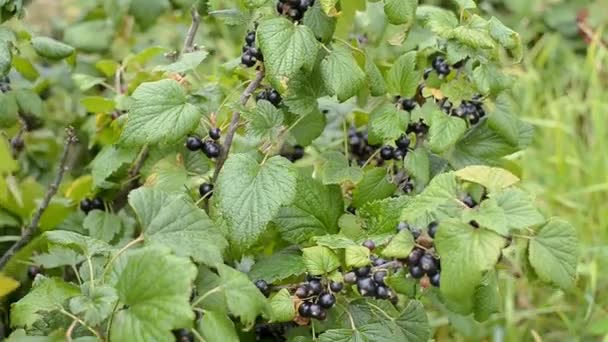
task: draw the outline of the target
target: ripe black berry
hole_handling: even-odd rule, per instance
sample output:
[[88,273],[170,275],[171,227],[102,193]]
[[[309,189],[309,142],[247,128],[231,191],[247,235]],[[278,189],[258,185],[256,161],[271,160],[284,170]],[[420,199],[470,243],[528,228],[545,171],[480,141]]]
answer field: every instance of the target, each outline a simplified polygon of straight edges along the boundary
[[213,184],[207,183],[202,183],[199,187],[199,193],[201,197],[211,197],[212,193],[212,192],[214,188]]
[[318,295],[322,292],[323,288],[321,281],[317,279],[315,279],[310,281],[309,281],[308,285],[309,291],[309,296],[314,295]]
[[200,150],[203,146],[203,142],[197,137],[190,136],[192,137],[188,137],[186,141],[186,148],[191,151],[195,151]]
[[410,98],[405,98],[401,100],[401,108],[406,111],[410,112],[416,108],[417,103],[414,99]]
[[424,276],[424,272],[420,266],[413,266],[409,268],[409,270],[410,274],[413,278],[418,279]]
[[368,276],[371,270],[371,267],[369,266],[365,266],[361,267],[354,269],[354,272],[357,277],[364,277]]
[[467,194],[463,199],[462,202],[470,208],[473,208],[478,205],[477,204],[475,200],[473,199],[471,195]]
[[359,293],[363,296],[371,296],[375,294],[376,286],[376,284],[371,277],[363,277],[363,278],[359,278],[357,281],[357,286]]
[[381,258],[376,258],[378,259],[373,260],[372,265],[377,267],[382,265],[386,263],[387,262],[386,260]]
[[344,286],[343,283],[339,282],[332,281],[330,284],[330,290],[333,292],[337,292],[335,293],[341,292]]
[[407,135],[401,135],[395,142],[396,146],[401,150],[407,150],[409,147],[411,142]]
[[324,308],[328,309],[334,306],[336,299],[334,295],[330,293],[323,293],[319,296],[318,303],[319,305]]
[[91,200],[87,198],[86,198],[80,201],[80,209],[86,214],[92,210],[93,210],[92,203],[91,205]]
[[303,158],[305,152],[303,147],[299,145],[295,145],[294,148],[294,150],[292,156],[292,160],[295,161],[300,159]]
[[420,260],[419,264],[421,269],[427,274],[432,276],[433,275],[437,272],[437,266],[435,262],[435,260],[433,256],[429,254],[424,254],[420,259]]
[[245,41],[247,45],[251,46],[255,43],[256,37],[256,32],[254,31],[248,31],[246,37],[245,36]]
[[314,318],[318,318],[322,316],[323,308],[318,304],[311,304],[310,309],[310,317]]
[[103,200],[99,198],[93,198],[91,202],[91,207],[94,211],[95,209],[99,210],[105,210],[105,206]]
[[312,304],[308,302],[302,302],[298,308],[298,312],[300,316],[305,317],[311,317],[311,308]]
[[422,256],[424,253],[425,252],[421,249],[417,248],[410,253],[407,259],[407,263],[410,267],[418,265]]
[[241,58],[241,63],[246,66],[248,67],[252,67],[256,64],[257,60],[257,58],[253,55],[247,52],[243,54]]
[[394,152],[394,154],[393,159],[399,161],[399,160],[403,160],[405,158],[407,151],[407,150],[396,149]]
[[27,274],[30,279],[35,279],[35,278],[37,275],[42,273],[42,269],[39,267],[34,265],[30,265],[27,270]]
[[373,240],[365,240],[362,244],[362,246],[366,247],[367,249],[371,250],[375,249],[376,246]]
[[430,222],[427,228],[428,235],[432,238],[435,238],[436,233],[439,226],[438,222],[436,221]]
[[309,289],[307,285],[303,285],[299,287],[298,287],[295,292],[294,294],[299,298],[302,299],[309,297],[308,296]]
[[320,321],[322,321],[326,319],[327,318],[327,314],[325,310],[321,310],[317,316],[316,317],[312,317]]
[[437,273],[430,277],[430,281],[431,285],[436,286],[434,287],[439,287],[440,285],[440,273]]
[[214,128],[209,129],[208,133],[210,138],[217,141],[218,140],[220,139],[221,135],[221,131],[218,127],[214,127]]
[[390,291],[384,286],[378,286],[376,289],[376,297],[379,299],[388,299],[390,296]]
[[380,155],[383,160],[390,160],[394,158],[394,154],[395,150],[392,146],[383,146],[380,151]]
[[357,277],[355,273],[353,272],[348,272],[350,273],[346,273],[343,277],[345,282],[347,283],[351,283],[351,284],[356,282],[357,281]]
[[410,227],[409,224],[408,224],[404,222],[399,222],[396,229],[398,233],[404,230],[409,230]]
[[209,158],[215,158],[219,156],[220,154],[220,146],[216,143],[212,141],[205,141],[203,145],[202,149],[205,155]]
[[268,93],[268,101],[272,103],[273,105],[277,106],[281,103],[282,99],[281,95],[275,89],[271,89]]
[[373,274],[373,279],[376,283],[380,285],[384,285],[384,280],[388,273],[387,271],[378,271]]
[[255,282],[255,286],[266,296],[268,296],[270,293],[270,287],[268,283],[266,281],[262,280],[258,280]]
[[175,337],[175,341],[178,342],[192,342],[194,341],[194,337],[192,333],[187,329],[176,329],[178,330],[173,330],[173,333]]

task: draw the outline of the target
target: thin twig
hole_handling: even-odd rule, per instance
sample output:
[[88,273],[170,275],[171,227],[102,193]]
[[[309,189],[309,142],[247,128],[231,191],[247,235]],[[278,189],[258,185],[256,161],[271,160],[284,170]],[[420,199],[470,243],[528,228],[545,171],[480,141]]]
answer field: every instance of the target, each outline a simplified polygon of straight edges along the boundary
[[[225,137],[224,144],[221,149],[221,153],[216,162],[216,167],[213,178],[214,182],[217,178],[228,156],[232,143],[235,134],[240,120],[240,111],[233,112],[231,122]],[[262,66],[258,71],[254,80],[249,85],[241,95],[240,100],[240,105],[245,106],[247,102],[254,92],[259,86],[264,78],[265,72]]]
[[61,309],[60,307],[59,312],[73,319],[74,321],[79,323],[97,337],[99,341],[105,341],[102,337],[99,332],[98,332],[92,327],[87,324],[83,320],[62,308]]
[[45,195],[42,201],[38,207],[30,224],[23,230],[21,239],[15,242],[4,254],[0,260],[0,269],[4,268],[4,267],[13,255],[15,255],[21,248],[27,244],[38,231],[38,224],[43,214],[48,207],[52,198],[56,194],[65,173],[69,168],[67,164],[71,145],[76,143],[78,140],[74,130],[71,126],[66,129],[66,137],[64,145],[63,153],[61,157],[57,174],[53,182],[49,186]]
[[13,158],[16,159],[23,148],[24,146],[23,136],[27,130],[27,123],[20,114],[19,119],[21,126],[19,132],[10,140],[10,144],[11,152]]
[[190,52],[193,50],[195,36],[196,36],[200,23],[200,16],[196,8],[194,6],[191,10],[192,23],[187,33],[182,50],[182,54]]

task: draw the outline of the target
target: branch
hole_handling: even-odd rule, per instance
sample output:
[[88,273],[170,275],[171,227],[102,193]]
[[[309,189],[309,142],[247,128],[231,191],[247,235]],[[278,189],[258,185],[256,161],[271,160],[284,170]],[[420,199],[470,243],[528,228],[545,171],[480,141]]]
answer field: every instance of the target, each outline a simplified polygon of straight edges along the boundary
[[67,137],[66,135],[63,152],[61,157],[57,174],[53,182],[49,186],[45,195],[42,201],[39,205],[30,224],[23,231],[21,239],[15,242],[4,254],[0,260],[0,269],[4,268],[4,267],[13,255],[15,255],[21,248],[27,244],[38,231],[38,225],[42,215],[48,207],[52,198],[56,194],[65,173],[69,168],[67,164],[71,145],[76,143],[78,140],[72,127],[68,127],[66,130]]
[[197,10],[194,6],[191,10],[192,21],[191,25],[188,30],[181,53],[183,54],[189,52],[193,51],[194,40],[198,30],[200,23],[201,19]]
[[[224,145],[222,146],[220,155],[217,160],[213,180],[216,181],[220,171],[228,156],[234,136],[238,127],[240,119],[240,112],[238,111],[233,112],[231,121],[225,138]],[[262,66],[257,72],[255,79],[254,79],[240,96],[240,104],[244,107],[253,93],[259,86],[264,78],[265,72]]]

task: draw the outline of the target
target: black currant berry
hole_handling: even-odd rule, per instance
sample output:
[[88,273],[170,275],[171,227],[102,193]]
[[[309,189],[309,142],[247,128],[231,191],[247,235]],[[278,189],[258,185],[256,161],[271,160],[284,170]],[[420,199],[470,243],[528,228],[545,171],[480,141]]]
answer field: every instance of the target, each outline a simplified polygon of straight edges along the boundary
[[423,256],[424,252],[422,249],[416,248],[410,253],[407,259],[407,265],[411,267],[414,266],[418,265],[422,256]]
[[308,297],[309,290],[308,286],[304,284],[304,285],[298,287],[294,293],[298,298],[303,299]]
[[245,41],[247,45],[251,46],[255,43],[256,37],[256,32],[254,31],[248,31],[246,37],[245,36]]
[[413,266],[409,268],[409,272],[412,277],[416,279],[422,278],[424,276],[424,272],[420,266]]
[[363,247],[365,247],[370,250],[370,251],[375,249],[376,246],[373,240],[365,240],[362,244]]
[[214,188],[213,184],[207,183],[202,183],[199,187],[199,193],[201,197],[205,197],[207,198],[211,197],[212,193],[212,192]]
[[268,296],[270,293],[270,287],[268,283],[266,281],[262,280],[258,280],[255,282],[255,286],[265,295],[263,296]]
[[221,131],[218,127],[214,127],[214,128],[209,129],[208,134],[211,139],[216,141],[220,139],[221,135]]
[[424,254],[420,259],[420,260],[419,264],[421,269],[428,275],[432,276],[433,275],[437,272],[437,266],[435,262],[435,258],[430,254]]
[[186,148],[191,151],[195,151],[200,150],[203,146],[203,142],[197,137],[195,137],[191,136],[187,138],[186,143]]
[[94,211],[96,209],[99,210],[105,210],[105,205],[102,199],[98,198],[95,198],[91,200],[91,207]]
[[383,146],[380,151],[380,155],[382,159],[387,161],[393,159],[395,150],[392,146]]
[[409,230],[410,228],[409,224],[408,224],[404,222],[399,222],[396,229],[398,233],[404,230]]
[[287,11],[287,14],[292,20],[297,21],[301,20],[303,18],[303,14],[299,9],[295,8],[292,8]]
[[412,235],[414,239],[415,240],[416,240],[420,237],[421,233],[421,230],[417,228],[411,227],[410,226],[410,230]]
[[327,312],[325,310],[321,310],[317,316],[315,317],[314,318],[320,321],[324,321],[327,317]]
[[39,267],[34,265],[30,265],[27,270],[27,274],[30,279],[35,279],[35,278],[37,275],[42,273],[42,269]]
[[291,156],[293,161],[299,160],[300,159],[304,157],[304,149],[303,147],[299,145],[295,145],[294,148],[293,154]]
[[311,308],[312,304],[308,302],[302,302],[298,308],[298,312],[300,316],[305,317],[311,317]]
[[317,279],[312,279],[314,280],[309,281],[308,285],[309,291],[309,296],[314,295],[318,295],[323,291],[323,287],[321,281]]
[[241,63],[246,66],[249,67],[253,67],[257,62],[257,58],[253,55],[247,52],[243,54],[241,58]]
[[376,283],[380,285],[385,285],[384,280],[388,273],[387,271],[378,271],[373,274],[373,279]]
[[430,277],[430,281],[431,285],[436,286],[434,287],[439,287],[440,285],[440,274],[439,272]]
[[93,210],[92,203],[91,205],[91,200],[87,198],[86,198],[80,201],[80,209],[86,214],[92,210]]
[[268,93],[268,101],[274,105],[275,107],[280,105],[282,99],[281,95],[274,89],[271,89]]
[[403,134],[405,135],[400,136],[395,142],[396,145],[398,149],[403,150],[407,150],[409,147],[411,142],[407,135]]
[[324,311],[322,307],[318,304],[311,304],[310,309],[310,317],[315,318],[317,318],[321,316],[323,311]]
[[351,283],[351,284],[356,282],[357,280],[357,275],[353,272],[348,272],[350,273],[346,273],[343,277],[345,282],[347,283]]
[[220,154],[220,146],[216,143],[212,141],[204,141],[202,149],[204,154],[209,158],[217,158]]
[[324,308],[328,309],[332,307],[333,307],[336,302],[336,299],[334,295],[330,293],[323,293],[319,296],[318,303],[319,305]]
[[406,155],[407,151],[407,150],[396,149],[394,152],[394,154],[393,159],[399,161],[404,159]]
[[427,228],[428,235],[432,238],[435,238],[436,233],[439,226],[439,223],[436,221],[430,222]]
[[473,208],[477,206],[477,205],[476,201],[468,194],[463,198],[462,202],[468,206],[466,207]]
[[339,282],[331,281],[330,286],[330,290],[333,292],[337,293],[342,291],[344,286],[343,283]]
[[172,331],[175,337],[175,341],[178,342],[192,342],[194,341],[194,337],[192,333],[187,329],[178,329]]
[[369,266],[365,266],[361,267],[354,269],[354,272],[357,277],[364,277],[368,276],[371,270],[371,267]]
[[406,98],[401,100],[401,106],[403,110],[410,112],[416,108],[417,103],[414,99],[410,98]]
[[388,299],[390,296],[390,292],[387,287],[383,286],[378,286],[376,289],[376,298],[381,299]]
[[357,286],[359,293],[363,296],[373,296],[375,293],[376,288],[376,284],[371,277],[363,277],[363,278],[359,278],[357,281]]
[[376,258],[378,259],[373,260],[372,265],[377,267],[382,265],[386,263],[387,262],[386,260],[381,258]]

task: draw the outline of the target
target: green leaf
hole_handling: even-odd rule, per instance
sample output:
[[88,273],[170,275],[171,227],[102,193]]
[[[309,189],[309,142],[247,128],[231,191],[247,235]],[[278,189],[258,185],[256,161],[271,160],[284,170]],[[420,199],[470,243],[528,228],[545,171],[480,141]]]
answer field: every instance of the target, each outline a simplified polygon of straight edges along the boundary
[[463,100],[467,100],[472,98],[477,93],[473,83],[469,78],[463,75],[446,82],[442,83],[440,89],[444,96],[448,98],[453,102],[459,102]]
[[458,284],[458,286],[441,286],[440,290],[447,302],[448,307],[452,310],[462,314],[467,314],[473,311],[473,295],[477,286],[481,283],[484,272],[494,269],[506,241],[504,238],[494,232],[481,228],[475,228],[468,224],[453,220],[442,220],[440,224],[435,241],[435,246],[441,258],[441,284]]
[[330,249],[326,247],[320,246],[314,246],[316,247],[303,248],[303,254],[304,262],[308,271],[312,275],[323,275],[332,272],[340,266],[340,262],[336,254]]
[[396,25],[406,25],[406,31],[412,26],[415,19],[416,9],[418,4],[418,0],[384,0],[385,2],[384,10],[387,16],[389,23]]
[[12,63],[12,54],[9,41],[0,40],[0,76],[4,76],[7,75],[10,70]]
[[349,166],[348,158],[339,152],[327,152],[322,155],[324,161],[322,165],[322,179],[324,184],[341,184],[345,182],[349,182],[356,183],[360,181],[363,175],[362,169]]
[[503,210],[505,215],[507,218],[506,224],[510,229],[519,230],[541,224],[546,220],[534,205],[534,197],[519,189],[513,188],[511,189],[506,189],[491,196]]
[[281,208],[273,221],[275,222],[279,231],[284,239],[295,244],[307,242],[311,237],[328,234],[334,234],[338,232],[338,221],[344,210],[342,194],[339,186],[333,185],[324,185],[320,182],[303,173],[299,173],[297,180],[296,195],[292,204]]
[[387,140],[394,140],[401,136],[404,132],[406,124],[409,122],[409,112],[398,110],[394,104],[385,103],[374,109],[370,115],[368,126],[369,136],[369,142],[372,144],[380,144]]
[[512,112],[515,104],[513,102],[508,96],[499,96],[496,101],[494,109],[487,118],[488,126],[506,140],[508,144],[515,146],[519,145],[521,120]]
[[357,62],[348,48],[340,46],[336,46],[323,60],[320,67],[321,74],[324,82],[332,93],[338,97],[338,101],[343,102],[356,95],[361,88],[365,85],[366,76],[359,66]]
[[447,115],[433,105],[434,109],[431,113],[431,126],[428,135],[428,145],[432,152],[439,154],[447,151],[455,145],[458,140],[463,137],[467,128],[466,121],[460,118],[448,115]]
[[408,152],[405,158],[404,162],[404,166],[409,175],[414,179],[416,185],[424,186],[430,181],[431,175],[431,169],[430,162],[429,153],[426,149],[422,147],[417,147],[414,151]]
[[347,268],[360,267],[365,266],[370,264],[370,250],[362,246],[357,245],[353,246],[347,246],[345,249],[345,263]]
[[75,266],[81,262],[85,260],[85,258],[76,252],[72,250],[67,248],[57,247],[50,247],[47,253],[42,253],[34,255],[30,258],[35,265],[39,265],[46,269],[57,268],[55,267],[70,265]]
[[37,69],[30,60],[19,55],[13,55],[12,60],[12,64],[16,71],[22,76],[26,79],[30,81],[35,81],[40,75]]
[[159,16],[168,11],[172,7],[168,0],[130,0],[130,7],[129,11],[133,16],[138,25],[139,25],[145,30],[151,27],[156,21]]
[[408,257],[412,250],[415,245],[415,242],[411,233],[406,230],[402,230],[392,238],[389,244],[385,248],[382,252],[383,257],[392,258],[404,259]]
[[307,146],[309,145],[322,134],[325,129],[327,122],[326,116],[317,109],[314,110],[304,117],[299,122],[292,126],[290,131],[296,140],[297,144],[303,146]]
[[318,112],[318,105],[317,98],[321,97],[325,92],[323,81],[320,72],[313,72],[310,76],[303,73],[297,74],[289,81],[287,91],[284,97],[283,102],[289,107],[289,111],[300,116],[304,116],[316,111]]
[[88,287],[84,286],[82,287],[86,294],[70,299],[69,303],[70,311],[75,314],[84,319],[84,321],[92,326],[96,326],[100,324],[111,315],[118,298],[116,291],[113,287],[106,285],[92,287],[89,293]]
[[318,236],[314,238],[315,243],[320,246],[324,246],[333,249],[339,249],[357,246],[359,245],[349,238],[345,236],[340,234],[334,235],[328,235]]
[[[217,273],[213,272],[207,266],[200,266],[195,284],[199,296],[196,300],[198,301],[197,307],[207,310],[212,310],[225,313],[228,313],[229,311],[224,293],[221,291],[221,280]],[[215,292],[208,293],[213,290]]]
[[93,210],[85,217],[83,224],[84,228],[88,230],[90,237],[110,243],[113,239],[115,235],[119,233],[122,229],[122,222],[120,217],[114,214],[99,210]]
[[37,54],[43,57],[54,60],[58,60],[66,58],[74,53],[75,49],[71,46],[48,37],[36,37],[31,40],[33,47]]
[[18,110],[19,110],[16,98],[14,92],[8,92],[4,93],[0,93],[0,128],[9,128],[17,124],[18,120]]
[[394,197],[368,203],[358,210],[359,216],[364,219],[367,230],[370,235],[377,235],[390,233],[394,233],[400,218],[402,210],[409,205],[410,197],[406,196]]
[[264,280],[271,284],[288,278],[292,276],[297,276],[306,272],[306,267],[300,254],[292,250],[285,250],[276,252],[257,261],[252,267],[249,273],[250,280]]
[[172,194],[152,188],[143,187],[133,191],[129,195],[129,203],[135,212],[141,225],[145,243],[155,245],[163,245],[169,247],[177,256],[191,257],[196,261],[212,266],[223,262],[223,251],[227,246],[227,242],[204,211],[198,208],[191,202],[184,197]]
[[452,11],[429,5],[422,5],[417,8],[416,15],[417,19],[421,21],[423,27],[427,28],[433,32],[443,36],[447,35],[459,24],[459,20]]
[[381,72],[370,56],[366,54],[365,57],[365,65],[364,70],[367,77],[367,82],[369,86],[371,96],[381,96],[387,93],[387,87],[384,79]]
[[242,114],[245,119],[248,120],[247,127],[247,134],[256,139],[266,139],[271,140],[277,137],[283,124],[284,116],[282,111],[266,100],[257,101],[257,105],[252,111],[244,111]]
[[497,273],[493,271],[486,273],[480,286],[476,288],[474,296],[474,318],[479,322],[483,322],[488,320],[492,314],[500,312],[501,300],[498,287]]
[[328,43],[333,36],[336,26],[337,18],[328,16],[323,10],[319,2],[315,2],[305,13],[303,20],[304,25],[310,27],[314,34],[317,39],[324,43]]
[[404,54],[397,59],[389,71],[387,77],[387,81],[388,89],[391,94],[398,94],[405,97],[413,97],[415,94],[421,77],[420,73],[416,71],[416,52],[412,51]]
[[78,23],[68,27],[65,31],[64,36],[64,41],[68,44],[83,52],[94,53],[103,52],[109,49],[112,45],[112,41],[114,34],[114,30],[111,23],[105,20],[97,20],[93,21],[90,21]]
[[138,152],[137,149],[113,145],[104,147],[95,157],[95,158],[91,163],[91,173],[93,180],[93,187],[99,187],[106,182],[107,179],[122,166],[133,161],[136,157]]
[[458,186],[454,172],[447,173],[441,174],[432,179],[432,180],[422,193],[411,200],[402,212],[401,217],[402,221],[415,221],[415,219],[426,214],[428,214],[438,210],[443,206],[448,205],[456,199],[458,194]]
[[221,288],[226,300],[230,312],[235,316],[240,317],[242,323],[248,328],[254,324],[257,316],[261,313],[267,310],[267,306],[266,299],[263,295],[249,279],[246,274],[233,269],[225,265],[218,265],[217,269],[221,280]]
[[319,0],[321,7],[326,14],[331,15],[335,15],[337,10],[336,6],[338,2],[338,0]]
[[11,327],[23,327],[28,328],[32,327],[35,322],[42,318],[41,312],[52,311],[61,308],[65,301],[80,294],[80,289],[76,286],[56,278],[38,278],[34,283],[30,291],[22,298],[11,306],[10,317]]
[[288,289],[282,289],[277,293],[269,300],[270,308],[270,320],[273,322],[290,322],[295,318],[296,314],[294,303]]
[[513,83],[513,79],[507,76],[508,75],[503,74],[501,70],[494,66],[489,64],[481,64],[473,70],[473,80],[477,89],[483,94],[497,94],[506,89],[510,88]]
[[429,324],[424,307],[421,302],[412,299],[408,304],[394,321],[397,326],[404,337],[404,338],[399,341],[410,342],[423,342],[428,341],[431,336]]
[[496,45],[488,30],[488,22],[482,18],[475,14],[474,13],[466,25],[459,26],[451,30],[446,34],[445,38],[449,39],[453,39],[465,45],[475,49],[493,49]]
[[3,161],[0,165],[0,173],[2,177],[6,174],[9,174],[19,169],[19,166],[16,160],[13,159],[10,148],[9,143],[7,139],[0,139],[0,161]]
[[104,79],[100,77],[94,77],[89,75],[76,73],[72,75],[72,78],[78,88],[83,92],[88,90],[95,86],[102,84],[104,81]]
[[112,100],[99,96],[89,96],[81,99],[80,101],[87,111],[93,113],[107,113],[112,111],[116,107],[116,103]]
[[563,289],[568,289],[572,287],[576,278],[576,270],[578,254],[577,250],[578,246],[578,240],[574,228],[567,222],[553,217],[546,225],[544,225],[530,241],[529,246],[529,261],[539,278],[546,282],[554,284]]
[[238,248],[247,249],[255,243],[260,235],[264,232],[269,221],[277,215],[281,206],[291,204],[296,194],[296,174],[291,163],[284,158],[277,156],[268,159],[265,163],[260,165],[253,156],[245,154],[233,154],[227,160],[217,180],[215,198],[218,202],[220,212],[227,220],[230,240]]
[[473,0],[454,0],[458,5],[460,8],[461,9],[473,9],[478,8]]
[[171,255],[167,249],[151,248],[145,248],[138,250],[134,250],[125,255],[123,266],[117,272],[117,282],[115,286],[120,301],[125,306],[114,314],[110,334],[110,339],[118,341],[150,341],[154,340],[167,341],[175,339],[170,330],[191,326],[195,317],[189,302],[190,287],[196,276],[196,267],[187,259]]
[[154,71],[162,71],[170,73],[183,73],[192,70],[196,69],[205,59],[208,55],[208,52],[205,50],[197,50],[197,51],[185,53],[181,55],[179,60],[175,62],[168,65],[159,66],[155,67]]
[[309,71],[313,68],[318,51],[318,43],[313,32],[309,27],[302,25],[295,25],[290,21],[283,17],[276,17],[261,22],[257,30],[257,41],[264,54],[264,64],[270,81],[273,86],[278,89],[283,89],[294,76],[303,68]]
[[29,115],[33,115],[39,117],[43,116],[44,112],[44,105],[39,95],[33,91],[28,89],[22,89],[14,91],[19,108],[21,112]]
[[362,334],[359,330],[353,329],[330,329],[321,334],[318,339],[319,342],[369,342],[369,339]]
[[177,142],[193,130],[199,122],[201,115],[195,106],[187,102],[186,94],[178,82],[168,79],[158,81],[143,83],[134,91],[133,96],[134,101],[127,117],[127,122],[121,136],[122,145],[168,144]]
[[114,250],[110,245],[103,241],[79,234],[74,232],[61,230],[47,231],[43,235],[50,244],[66,247],[76,251],[88,257],[98,254],[104,254]]
[[374,168],[365,173],[362,180],[357,185],[353,191],[352,204],[354,207],[358,208],[367,203],[376,200],[383,199],[392,195],[398,187],[395,184],[389,181],[389,177],[387,174],[385,169],[381,168]]
[[508,236],[510,231],[507,225],[509,218],[505,214],[504,210],[500,207],[494,199],[484,199],[479,206],[473,209],[465,209],[463,212],[463,217],[462,222],[467,223],[471,221],[475,221],[482,227],[487,228],[503,236]]
[[500,44],[505,48],[511,52],[516,61],[521,61],[523,54],[523,49],[521,39],[518,33],[505,26],[502,22],[495,17],[492,17],[489,21],[489,32],[492,38],[494,38]]
[[202,320],[200,320],[198,329],[205,341],[213,342],[217,341],[234,342],[238,342],[240,341],[233,322],[226,314],[220,312],[205,310]]
[[505,169],[481,165],[476,165],[472,166],[469,166],[455,172],[456,176],[460,179],[469,182],[479,184],[487,188],[488,192],[491,193],[497,192],[503,189],[511,186],[519,182],[519,178],[514,175]]

